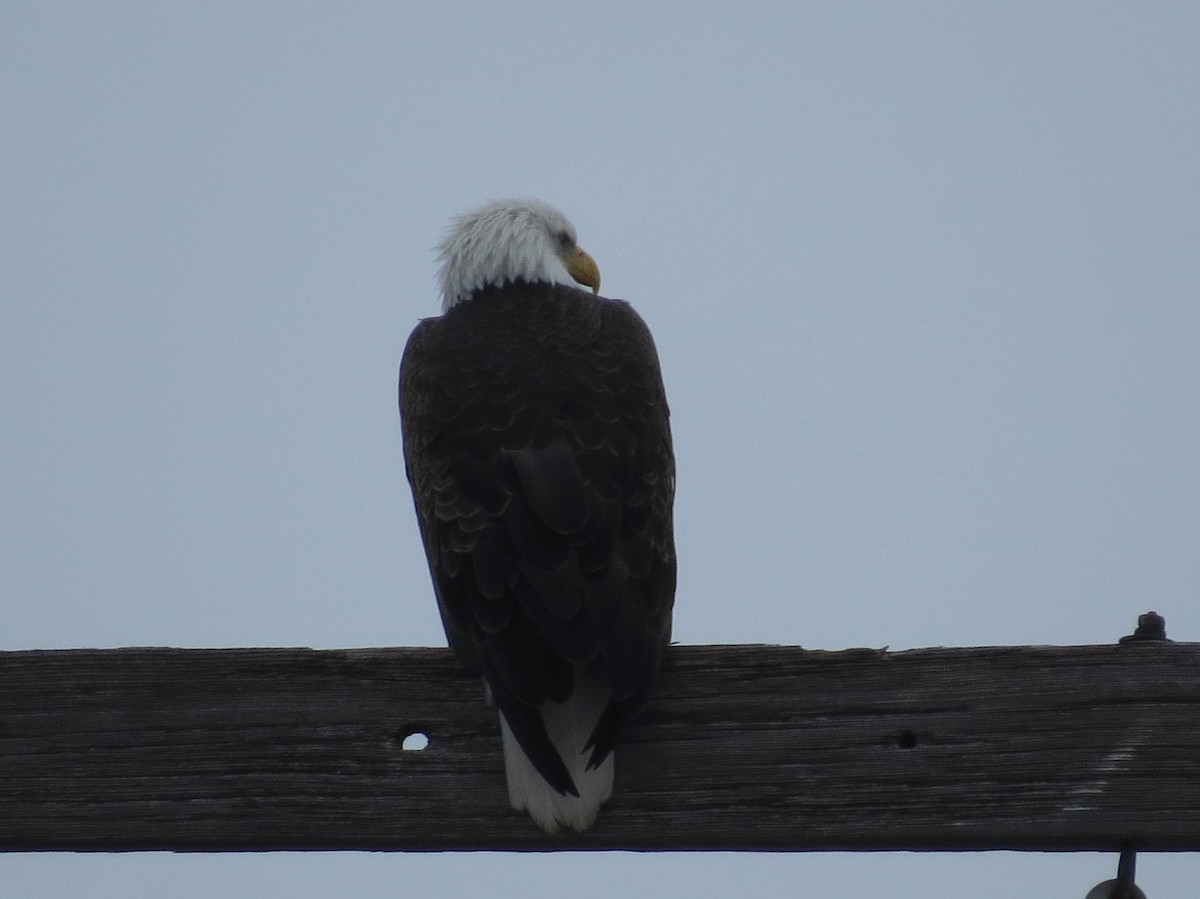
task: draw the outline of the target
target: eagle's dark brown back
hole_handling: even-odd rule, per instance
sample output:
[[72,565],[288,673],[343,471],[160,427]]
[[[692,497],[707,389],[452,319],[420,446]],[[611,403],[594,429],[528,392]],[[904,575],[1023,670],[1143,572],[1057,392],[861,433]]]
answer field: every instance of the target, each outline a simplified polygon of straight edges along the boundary
[[611,751],[621,724],[645,703],[669,637],[676,576],[672,518],[675,472],[667,406],[657,356],[649,330],[630,305],[559,285],[517,283],[483,290],[439,317],[422,321],[409,339],[400,369],[400,402],[406,465],[448,641],[464,663],[482,672],[523,747],[553,785],[539,760],[547,754],[534,724],[524,729],[520,722],[544,700],[563,701],[571,692],[575,665],[586,665],[608,682],[613,701],[593,734],[593,763]]

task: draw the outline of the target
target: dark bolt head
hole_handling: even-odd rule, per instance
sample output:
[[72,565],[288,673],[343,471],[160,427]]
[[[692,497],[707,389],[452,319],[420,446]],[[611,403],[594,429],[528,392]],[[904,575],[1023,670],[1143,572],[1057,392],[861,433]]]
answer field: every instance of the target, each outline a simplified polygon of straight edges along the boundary
[[1136,630],[1133,634],[1120,638],[1119,643],[1123,644],[1133,642],[1156,641],[1166,641],[1165,619],[1152,610],[1139,616]]

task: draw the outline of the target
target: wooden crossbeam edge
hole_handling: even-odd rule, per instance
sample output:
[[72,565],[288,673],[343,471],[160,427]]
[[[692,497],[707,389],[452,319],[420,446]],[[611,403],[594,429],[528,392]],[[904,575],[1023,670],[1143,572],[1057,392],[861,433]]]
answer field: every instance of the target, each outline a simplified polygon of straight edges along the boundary
[[[831,652],[767,645],[672,646],[654,698],[619,744],[615,794],[589,833],[545,835],[507,803],[496,712],[485,705],[479,680],[463,672],[445,649],[132,649],[0,652],[0,851],[547,850],[952,850],[1108,851],[1129,844],[1144,852],[1200,850],[1200,644],[1155,641],[1117,646],[940,648],[895,652],[861,649]],[[429,739],[424,749],[405,748],[418,733]]]

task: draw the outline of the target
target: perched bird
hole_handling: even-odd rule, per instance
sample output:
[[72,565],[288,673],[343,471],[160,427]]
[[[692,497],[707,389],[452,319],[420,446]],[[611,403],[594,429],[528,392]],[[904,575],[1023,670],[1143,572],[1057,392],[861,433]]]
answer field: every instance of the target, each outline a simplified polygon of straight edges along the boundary
[[496,201],[457,219],[439,249],[443,315],[420,321],[408,341],[400,367],[400,410],[407,473],[446,636],[461,663],[481,674],[499,714],[511,806],[528,812],[545,831],[588,829],[612,791],[614,747],[622,727],[647,701],[670,635],[676,576],[672,521],[675,471],[668,411],[654,340],[642,319],[626,302],[598,296],[600,277],[595,261],[576,244],[576,230],[560,211],[539,201]]

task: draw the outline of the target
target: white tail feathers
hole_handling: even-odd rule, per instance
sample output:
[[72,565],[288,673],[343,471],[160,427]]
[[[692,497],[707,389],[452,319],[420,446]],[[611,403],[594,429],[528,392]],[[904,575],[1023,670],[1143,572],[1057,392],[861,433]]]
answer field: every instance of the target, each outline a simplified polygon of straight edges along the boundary
[[587,677],[577,668],[575,693],[564,703],[544,703],[540,709],[550,739],[562,758],[579,792],[579,796],[561,795],[543,779],[518,743],[502,713],[500,717],[507,782],[512,807],[518,811],[528,811],[535,822],[548,833],[554,833],[565,827],[582,832],[594,823],[600,807],[612,794],[615,755],[611,752],[599,767],[587,771],[591,750],[584,748],[609,699],[608,687]]

